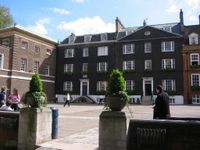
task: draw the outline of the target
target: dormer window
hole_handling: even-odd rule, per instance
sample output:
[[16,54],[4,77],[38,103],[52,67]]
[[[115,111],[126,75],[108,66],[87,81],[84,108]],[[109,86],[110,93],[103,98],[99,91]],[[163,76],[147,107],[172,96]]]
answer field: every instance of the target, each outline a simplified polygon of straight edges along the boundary
[[101,34],[101,41],[106,41],[107,39],[107,34]]
[[70,44],[74,43],[76,38],[75,34],[72,33],[69,37],[68,40],[68,44]]
[[172,30],[171,26],[166,26],[162,28],[164,29],[163,30],[170,32],[172,31]]
[[85,35],[84,38],[84,42],[90,42],[92,37],[91,35]]
[[189,36],[189,43],[190,45],[194,45],[198,44],[198,34],[195,33],[191,33]]

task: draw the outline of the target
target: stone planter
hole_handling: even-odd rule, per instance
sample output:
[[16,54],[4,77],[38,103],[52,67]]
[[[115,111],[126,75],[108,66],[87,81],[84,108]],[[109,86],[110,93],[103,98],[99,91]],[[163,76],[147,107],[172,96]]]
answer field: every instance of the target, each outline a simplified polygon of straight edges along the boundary
[[115,96],[117,97],[112,96],[108,96],[106,99],[106,103],[111,110],[114,111],[120,111],[125,107],[127,102],[122,98]]
[[39,144],[46,142],[51,140],[52,124],[52,113],[50,109],[51,108],[23,108],[21,109],[20,110],[19,124],[18,135],[18,150],[35,150]]

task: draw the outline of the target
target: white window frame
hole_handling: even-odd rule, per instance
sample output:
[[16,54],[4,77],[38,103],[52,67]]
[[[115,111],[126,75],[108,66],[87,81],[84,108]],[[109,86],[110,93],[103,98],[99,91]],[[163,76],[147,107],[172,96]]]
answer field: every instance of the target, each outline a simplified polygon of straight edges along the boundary
[[98,92],[102,91],[106,91],[107,89],[107,83],[108,85],[107,81],[97,81],[97,90]]
[[4,54],[0,53],[1,57],[0,64],[0,69],[3,69],[4,63]]
[[[175,44],[175,42],[173,41],[165,41],[161,42],[161,51],[164,52],[174,52]],[[170,44],[170,48],[168,48],[170,49],[166,48],[166,46],[169,42]]]
[[[21,60],[20,65],[20,71],[25,72],[27,71],[28,62],[27,58],[21,58],[20,62]],[[27,62],[22,64],[23,59],[24,60]],[[22,67],[22,65],[23,65],[23,66]]]
[[[21,43],[21,49],[26,49],[26,51],[29,47],[29,45],[28,41],[26,41],[22,40]],[[22,43],[26,43],[27,45],[26,46]]]
[[135,52],[135,44],[131,43],[132,44],[124,44],[123,47],[123,54],[134,54]]
[[106,41],[107,39],[107,35],[108,34],[104,33],[102,34],[101,35],[101,41]]
[[73,82],[71,81],[65,81],[63,85],[63,91],[70,91],[70,93],[73,89]]
[[[200,74],[191,74],[191,86],[200,86]],[[197,79],[198,81],[197,85],[194,85],[193,78],[194,80],[194,76],[195,76],[199,79]],[[197,82],[197,81],[196,80],[196,82]]]
[[[190,55],[190,65],[193,65],[193,62],[197,62],[197,65],[199,65],[199,53],[193,53],[191,54]],[[197,60],[193,60],[194,57],[192,56],[197,56]]]
[[[126,86],[125,87],[127,91],[134,91],[135,89],[135,81],[133,80],[126,80],[125,83]],[[130,85],[127,84],[129,81]],[[131,88],[128,88],[129,87]]]
[[200,104],[200,95],[193,95],[192,98],[192,104]]
[[73,34],[69,36],[68,40],[68,44],[71,44],[75,42],[76,36]]
[[88,57],[89,55],[89,49],[90,48],[86,47],[84,48],[83,49],[83,57]]
[[73,64],[65,64],[64,67],[64,72],[69,73],[73,73],[74,68],[73,70],[74,67]]
[[88,72],[88,63],[83,63],[82,66],[82,72]]
[[[44,69],[44,74],[48,76],[50,75],[50,65],[46,65]],[[47,72],[46,73],[46,71],[47,71]]]
[[151,53],[152,51],[152,46],[151,42],[145,42],[144,45],[144,53]]
[[4,46],[9,47],[10,45],[10,39],[8,38],[4,38],[3,40],[2,38],[2,43],[0,43]]
[[101,46],[103,47],[98,47],[98,51],[97,49],[98,53],[97,51],[97,56],[107,56],[108,54],[108,46]]
[[[162,59],[162,69],[175,69],[175,59]],[[166,61],[170,61],[170,67],[169,68],[165,65],[167,65]]]
[[70,48],[71,49],[65,49],[65,50],[64,53],[65,51],[64,57],[67,58],[73,58],[74,56],[74,49]]
[[[176,91],[176,80],[172,79],[165,79],[162,81],[163,85],[163,89],[166,91]],[[170,84],[171,88],[172,89],[168,89],[167,86],[169,87],[170,86],[166,85],[170,83],[171,85]]]
[[188,36],[189,38],[189,45],[195,45],[199,44],[198,38],[198,34],[194,33],[192,33]]
[[[145,65],[144,68],[145,68],[145,70],[152,70],[152,60],[145,60]],[[149,65],[150,62],[150,65]],[[149,67],[150,66],[150,67]]]
[[40,65],[39,61],[34,61],[33,73],[34,72],[39,72],[39,65]]
[[[99,63],[97,63],[97,72],[107,72],[108,66],[107,62],[99,62]],[[102,67],[102,65],[104,66]],[[103,68],[103,69],[102,69]]]
[[91,41],[92,35],[85,35],[84,38],[84,42],[87,43]]
[[[129,60],[127,61],[123,61],[123,70],[135,70],[135,61],[133,60]],[[129,68],[127,67],[130,62],[131,68]]]

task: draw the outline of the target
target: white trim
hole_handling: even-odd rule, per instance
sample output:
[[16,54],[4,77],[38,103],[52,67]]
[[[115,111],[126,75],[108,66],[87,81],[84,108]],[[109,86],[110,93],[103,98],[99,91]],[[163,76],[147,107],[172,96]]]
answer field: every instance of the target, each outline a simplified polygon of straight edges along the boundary
[[[38,41],[32,39],[31,38],[34,38],[33,36],[29,36],[30,38],[27,38],[28,37],[22,36],[23,35],[17,34],[17,33],[14,33],[14,36],[17,36],[20,37],[29,41],[35,42],[34,43],[37,43],[42,45],[44,45],[48,47],[52,47],[55,48],[54,44],[52,44],[53,46],[49,46],[50,45],[44,44],[43,42],[38,42]],[[39,36],[41,38],[45,39],[41,41],[51,41],[49,43],[55,43],[56,44],[58,42],[49,39],[41,37],[40,35],[36,35]],[[48,42],[47,43],[48,43]]]
[[2,53],[0,53],[1,57],[2,55],[2,59],[1,62],[2,60],[1,64],[0,69],[3,69],[4,65],[4,54]]
[[198,55],[198,66],[199,64],[199,53],[191,53],[190,56],[190,64],[191,66],[193,61],[192,60],[192,56],[197,55]]
[[[29,72],[25,72],[16,70],[4,69],[0,69],[0,71],[4,71],[13,72],[22,73],[31,75],[36,74],[31,72],[32,73]],[[55,78],[55,76],[51,76],[42,74],[39,75],[45,77]]]
[[143,96],[147,96],[145,94],[146,90],[145,92],[145,83],[146,81],[150,81],[151,83],[151,89],[152,91],[150,92],[153,92],[153,77],[143,77]]
[[[29,77],[19,76],[15,76],[11,75],[13,76],[5,75],[0,75],[0,77],[7,78],[16,79],[25,80],[29,80],[30,82],[31,78]],[[54,83],[56,82],[52,80],[41,79],[41,81],[45,82]]]
[[89,79],[80,79],[80,94],[82,97],[83,91],[82,87],[83,83],[83,82],[87,82],[87,95],[89,95]]

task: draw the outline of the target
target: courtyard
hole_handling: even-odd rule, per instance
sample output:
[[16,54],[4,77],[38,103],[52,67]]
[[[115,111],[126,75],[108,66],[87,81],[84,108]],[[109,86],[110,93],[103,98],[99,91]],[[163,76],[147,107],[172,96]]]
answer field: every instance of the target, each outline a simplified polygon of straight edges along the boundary
[[[72,103],[71,107],[64,107],[60,104],[52,104],[48,107],[54,107],[59,109],[59,128],[58,139],[53,140],[49,142],[40,145],[44,148],[39,148],[42,149],[68,150],[72,149],[79,150],[93,150],[97,149],[98,145],[98,130],[99,116],[104,109],[104,107],[100,105],[83,105],[85,104],[73,105]],[[152,105],[129,105],[129,111],[126,107],[123,111],[125,111],[128,119],[132,118],[135,119],[152,119],[153,112]],[[192,117],[196,118],[196,117],[200,118],[200,111],[199,106],[179,105],[171,105],[170,108],[172,117]]]

